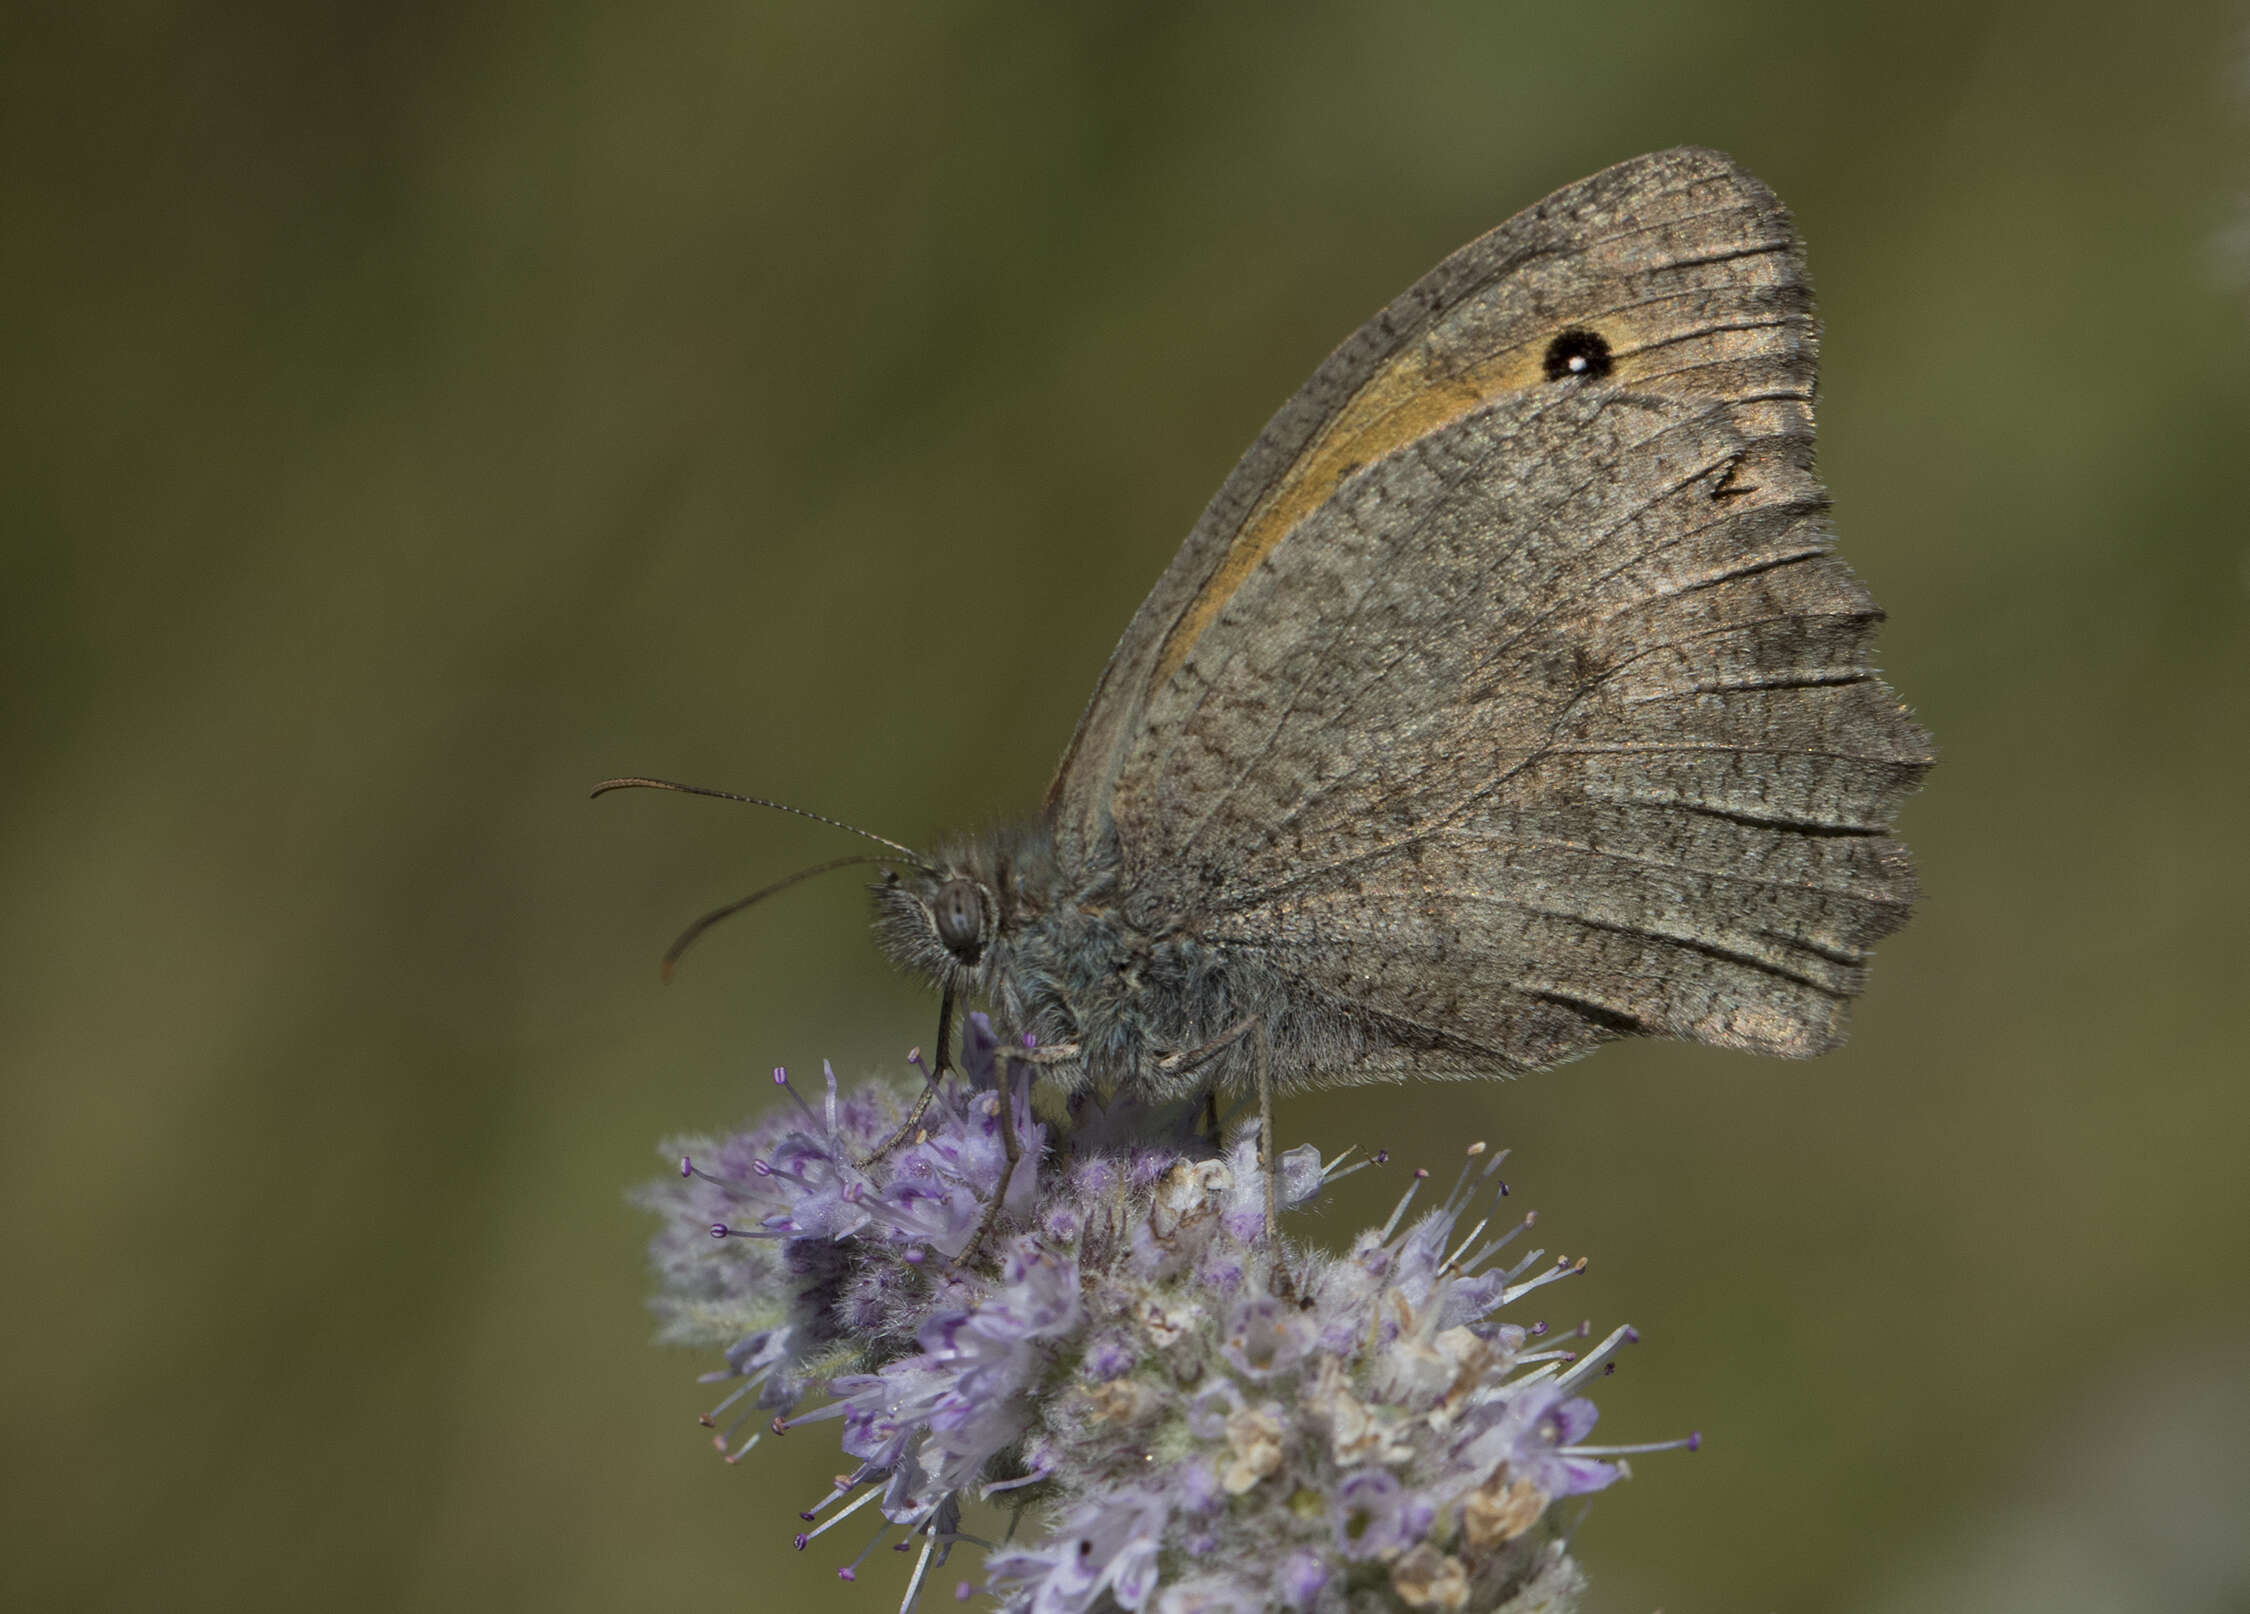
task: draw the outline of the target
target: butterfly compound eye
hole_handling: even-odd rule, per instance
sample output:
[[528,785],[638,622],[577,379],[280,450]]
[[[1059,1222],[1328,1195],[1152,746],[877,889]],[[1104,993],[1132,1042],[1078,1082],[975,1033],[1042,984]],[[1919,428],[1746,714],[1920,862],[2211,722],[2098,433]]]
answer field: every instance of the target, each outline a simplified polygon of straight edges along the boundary
[[1545,353],[1543,367],[1546,378],[1551,381],[1573,378],[1595,379],[1608,375],[1614,366],[1608,342],[1596,332],[1582,328],[1572,328],[1562,332],[1552,339]]
[[969,879],[956,877],[941,884],[932,905],[932,915],[939,939],[950,952],[966,960],[973,960],[979,952],[983,925],[982,901],[978,886]]

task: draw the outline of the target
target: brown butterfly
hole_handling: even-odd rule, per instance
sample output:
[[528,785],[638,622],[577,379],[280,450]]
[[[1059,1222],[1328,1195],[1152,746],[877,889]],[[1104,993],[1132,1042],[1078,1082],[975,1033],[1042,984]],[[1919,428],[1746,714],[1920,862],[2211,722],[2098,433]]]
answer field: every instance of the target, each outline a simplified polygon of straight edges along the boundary
[[1837,1045],[1875,942],[1905,921],[1915,882],[1891,819],[1932,761],[1928,740],[1872,665],[1877,605],[1837,557],[1812,459],[1817,332],[1800,246],[1775,196],[1719,152],[1680,149],[1638,157],[1557,192],[1445,260],[1338,347],[1242,458],[1125,631],[1036,818],[904,857],[874,890],[884,950],[941,988],[941,1051],[956,1001],[986,1001],[1006,1032],[1035,1037],[1045,1080],[1179,1097],[1271,1078],[1280,1085],[1517,1075],[1628,1034],[1671,1036],[1795,1058]]

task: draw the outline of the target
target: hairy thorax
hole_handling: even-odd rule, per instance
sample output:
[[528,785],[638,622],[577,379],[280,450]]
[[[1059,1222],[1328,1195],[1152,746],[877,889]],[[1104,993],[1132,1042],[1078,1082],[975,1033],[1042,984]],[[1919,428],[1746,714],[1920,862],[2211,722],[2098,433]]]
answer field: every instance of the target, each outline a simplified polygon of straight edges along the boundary
[[[877,939],[896,964],[953,992],[960,1003],[987,1006],[1002,1037],[1017,1044],[1027,1033],[1043,1049],[1076,1048],[1076,1057],[1043,1065],[1041,1078],[1067,1093],[1094,1086],[1172,1098],[1246,1083],[1254,1077],[1252,1023],[1262,1018],[1272,1035],[1301,1018],[1259,961],[1198,939],[1192,914],[1160,903],[1120,901],[1122,890],[1148,891],[1148,883],[1123,881],[1114,840],[1104,842],[1082,866],[1066,866],[1044,825],[998,828],[942,847],[927,869],[894,871],[874,888]],[[981,924],[973,948],[947,941],[937,918],[948,888],[973,882]]]

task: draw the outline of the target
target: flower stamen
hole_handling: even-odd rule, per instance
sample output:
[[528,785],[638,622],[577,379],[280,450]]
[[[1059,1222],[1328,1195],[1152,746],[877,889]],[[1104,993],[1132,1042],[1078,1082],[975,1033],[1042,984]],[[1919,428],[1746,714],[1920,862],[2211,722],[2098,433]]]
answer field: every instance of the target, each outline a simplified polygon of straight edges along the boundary
[[879,1498],[883,1493],[878,1489],[871,1488],[809,1531],[797,1534],[792,1541],[797,1550],[802,1551],[809,1543]]

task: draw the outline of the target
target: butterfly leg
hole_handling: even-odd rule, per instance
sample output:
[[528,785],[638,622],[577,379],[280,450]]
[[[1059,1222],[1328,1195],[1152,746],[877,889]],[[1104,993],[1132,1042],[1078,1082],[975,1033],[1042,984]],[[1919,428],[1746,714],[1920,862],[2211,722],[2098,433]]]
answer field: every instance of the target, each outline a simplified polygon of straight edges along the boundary
[[1186,1069],[1191,1069],[1218,1052],[1231,1046],[1253,1030],[1259,1022],[1257,1016],[1246,1016],[1216,1037],[1194,1048],[1175,1051],[1160,1058],[1157,1062],[1158,1071],[1168,1077]]
[[[1281,1260],[1278,1224],[1278,1153],[1274,1146],[1270,1060],[1270,1031],[1262,1015],[1249,1015],[1201,1046],[1168,1054],[1158,1061],[1158,1068],[1167,1075],[1190,1068],[1250,1034],[1255,1036],[1255,1058],[1260,1120],[1260,1163],[1264,1179],[1265,1222],[1274,1250],[1273,1279],[1275,1293],[1288,1297],[1295,1289]],[[1215,1085],[1205,1090],[1205,1111],[1215,1140],[1218,1133]]]
[[955,990],[949,985],[942,991],[934,1059],[926,1073],[924,1087],[900,1126],[859,1163],[863,1169],[884,1159],[916,1132],[935,1097],[939,1082],[953,1067],[951,1061],[952,1022],[955,1006]]
[[1072,1042],[1041,1045],[1013,1052],[1003,1048],[996,1051],[997,1094],[1004,1163],[999,1183],[960,1259],[965,1264],[973,1258],[995,1226],[1012,1185],[1013,1174],[1024,1152],[1014,1119],[1015,1066],[1026,1066],[1025,1093],[1028,1108],[1030,1083],[1036,1076],[1038,1066],[1065,1063],[1081,1057],[1081,1044]]
[[[1255,1038],[1255,1061],[1260,1123],[1259,1157],[1263,1176],[1265,1224],[1273,1253],[1272,1282],[1274,1293],[1286,1299],[1294,1295],[1294,1283],[1283,1263],[1278,1220],[1278,1152],[1275,1146],[1270,1065],[1270,1029],[1262,1015],[1247,1016],[1202,1046],[1169,1054],[1157,1062],[1167,1075],[1192,1066],[1249,1035]],[[1214,1136],[1218,1135],[1215,1085],[1205,1092],[1206,1110]]]
[[1295,1297],[1295,1284],[1285,1261],[1278,1214],[1278,1152],[1275,1143],[1270,1065],[1270,1034],[1263,1016],[1253,1017],[1256,1042],[1256,1067],[1260,1116],[1260,1153],[1263,1178],[1265,1230],[1271,1256],[1270,1286],[1276,1296],[1285,1300]]
[[996,1055],[997,1094],[1004,1162],[998,1185],[960,1259],[961,1264],[966,1265],[974,1260],[994,1228],[1007,1198],[1015,1169],[1022,1156],[1021,1142],[1014,1124],[1014,1058],[1004,1050]]

